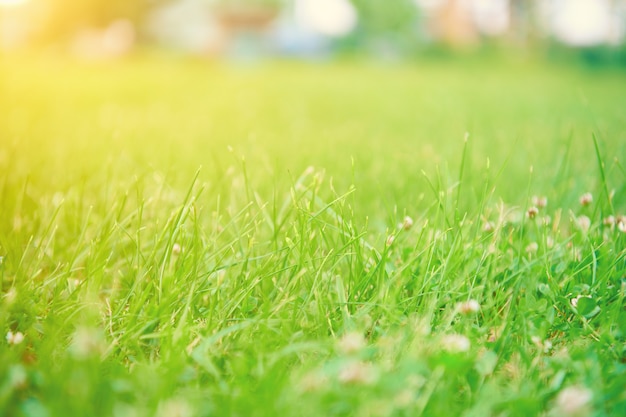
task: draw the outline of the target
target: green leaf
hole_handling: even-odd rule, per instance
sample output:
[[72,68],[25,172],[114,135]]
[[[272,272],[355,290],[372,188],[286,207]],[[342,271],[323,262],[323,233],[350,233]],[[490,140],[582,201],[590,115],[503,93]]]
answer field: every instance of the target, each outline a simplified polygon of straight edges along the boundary
[[582,297],[578,299],[577,306],[576,305],[577,310],[581,315],[586,316],[593,312],[596,309],[597,305],[596,301],[592,298],[588,297]]

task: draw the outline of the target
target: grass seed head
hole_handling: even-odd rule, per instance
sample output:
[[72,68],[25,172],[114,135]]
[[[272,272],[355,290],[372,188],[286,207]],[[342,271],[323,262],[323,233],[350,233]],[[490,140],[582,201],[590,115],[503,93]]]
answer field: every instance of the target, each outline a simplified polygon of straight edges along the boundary
[[393,243],[395,239],[395,236],[393,235],[389,235],[386,240],[386,244],[387,246],[391,246]]
[[9,307],[11,305],[16,301],[17,297],[17,291],[14,286],[6,292],[4,296],[5,302]]

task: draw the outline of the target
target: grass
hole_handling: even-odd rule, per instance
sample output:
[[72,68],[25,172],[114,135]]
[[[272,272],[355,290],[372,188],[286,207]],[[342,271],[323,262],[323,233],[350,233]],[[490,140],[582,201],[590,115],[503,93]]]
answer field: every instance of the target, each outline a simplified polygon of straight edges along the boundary
[[[626,259],[624,223],[604,221],[626,213],[626,118],[624,73],[522,64],[488,63],[465,65],[430,63],[392,67],[346,63],[306,65],[286,62],[247,69],[203,62],[139,59],[124,63],[79,64],[62,61],[15,59],[0,66],[0,274],[1,278],[0,329],[8,338],[0,344],[0,414],[10,416],[452,416],[617,416],[626,414]],[[579,198],[590,192],[594,201],[581,206]],[[547,197],[547,206],[532,200],[534,195]]]

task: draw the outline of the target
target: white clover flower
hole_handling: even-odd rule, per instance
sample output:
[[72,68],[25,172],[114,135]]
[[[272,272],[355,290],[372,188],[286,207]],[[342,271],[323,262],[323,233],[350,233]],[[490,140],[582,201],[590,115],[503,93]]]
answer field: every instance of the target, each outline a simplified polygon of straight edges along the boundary
[[626,219],[621,216],[620,215],[621,219],[616,223],[619,231],[623,233],[626,233]]
[[576,223],[582,232],[587,233],[591,225],[591,221],[588,216],[583,215],[576,217]]
[[544,208],[547,206],[548,200],[546,196],[536,196],[536,195],[531,198],[531,203],[539,209]]
[[77,329],[73,335],[72,341],[69,348],[71,353],[78,359],[84,359],[94,355],[100,355],[105,349],[103,333],[99,329],[84,327],[82,327]]
[[526,216],[530,219],[534,219],[537,215],[539,212],[538,208],[534,206],[530,206],[532,207],[529,207],[526,213]]
[[538,251],[538,245],[536,242],[532,242],[526,246],[525,251],[530,254],[535,253]]
[[347,363],[340,371],[338,375],[338,380],[345,384],[360,384],[367,385],[376,382],[377,378],[377,374],[374,368],[370,365],[366,363],[358,361]]
[[463,302],[458,303],[456,308],[458,312],[464,315],[469,315],[474,314],[480,311],[480,305],[477,300],[471,299],[470,300]]
[[340,351],[346,354],[352,354],[357,352],[363,349],[366,345],[365,339],[361,333],[357,332],[350,332],[345,334],[344,334],[338,342],[338,347]]
[[9,344],[16,345],[20,344],[24,341],[24,337],[23,333],[19,332],[14,333],[11,331],[9,331],[6,336],[6,339]]
[[603,219],[603,223],[604,225],[612,228],[616,223],[616,220],[614,216],[612,215],[610,215]]
[[447,351],[454,353],[466,352],[470,350],[471,346],[471,342],[466,336],[458,334],[451,334],[445,335],[442,339],[442,347]]
[[591,404],[593,397],[592,393],[588,388],[577,386],[573,386],[563,389],[558,395],[556,401],[556,409],[557,415],[565,417],[584,417],[591,414]]
[[407,216],[405,216],[401,224],[402,229],[407,230],[411,229],[414,223],[413,219],[411,217]]
[[593,197],[591,193],[587,192],[580,196],[579,201],[582,206],[586,206],[590,205],[593,201]]

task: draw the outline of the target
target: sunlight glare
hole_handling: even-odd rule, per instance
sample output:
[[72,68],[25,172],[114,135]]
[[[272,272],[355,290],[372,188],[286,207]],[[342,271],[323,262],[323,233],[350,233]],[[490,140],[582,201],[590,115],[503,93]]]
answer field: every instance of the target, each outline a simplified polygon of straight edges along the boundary
[[555,35],[563,41],[572,45],[581,46],[587,46],[601,43],[608,40],[611,24],[610,7],[606,0],[563,0],[557,2],[554,14],[553,26]]
[[26,3],[30,0],[0,0],[0,7],[12,7],[21,5]]
[[296,15],[301,24],[307,28],[324,35],[334,37],[346,35],[353,30],[357,22],[357,15],[353,6],[346,0],[300,0],[296,2]]

